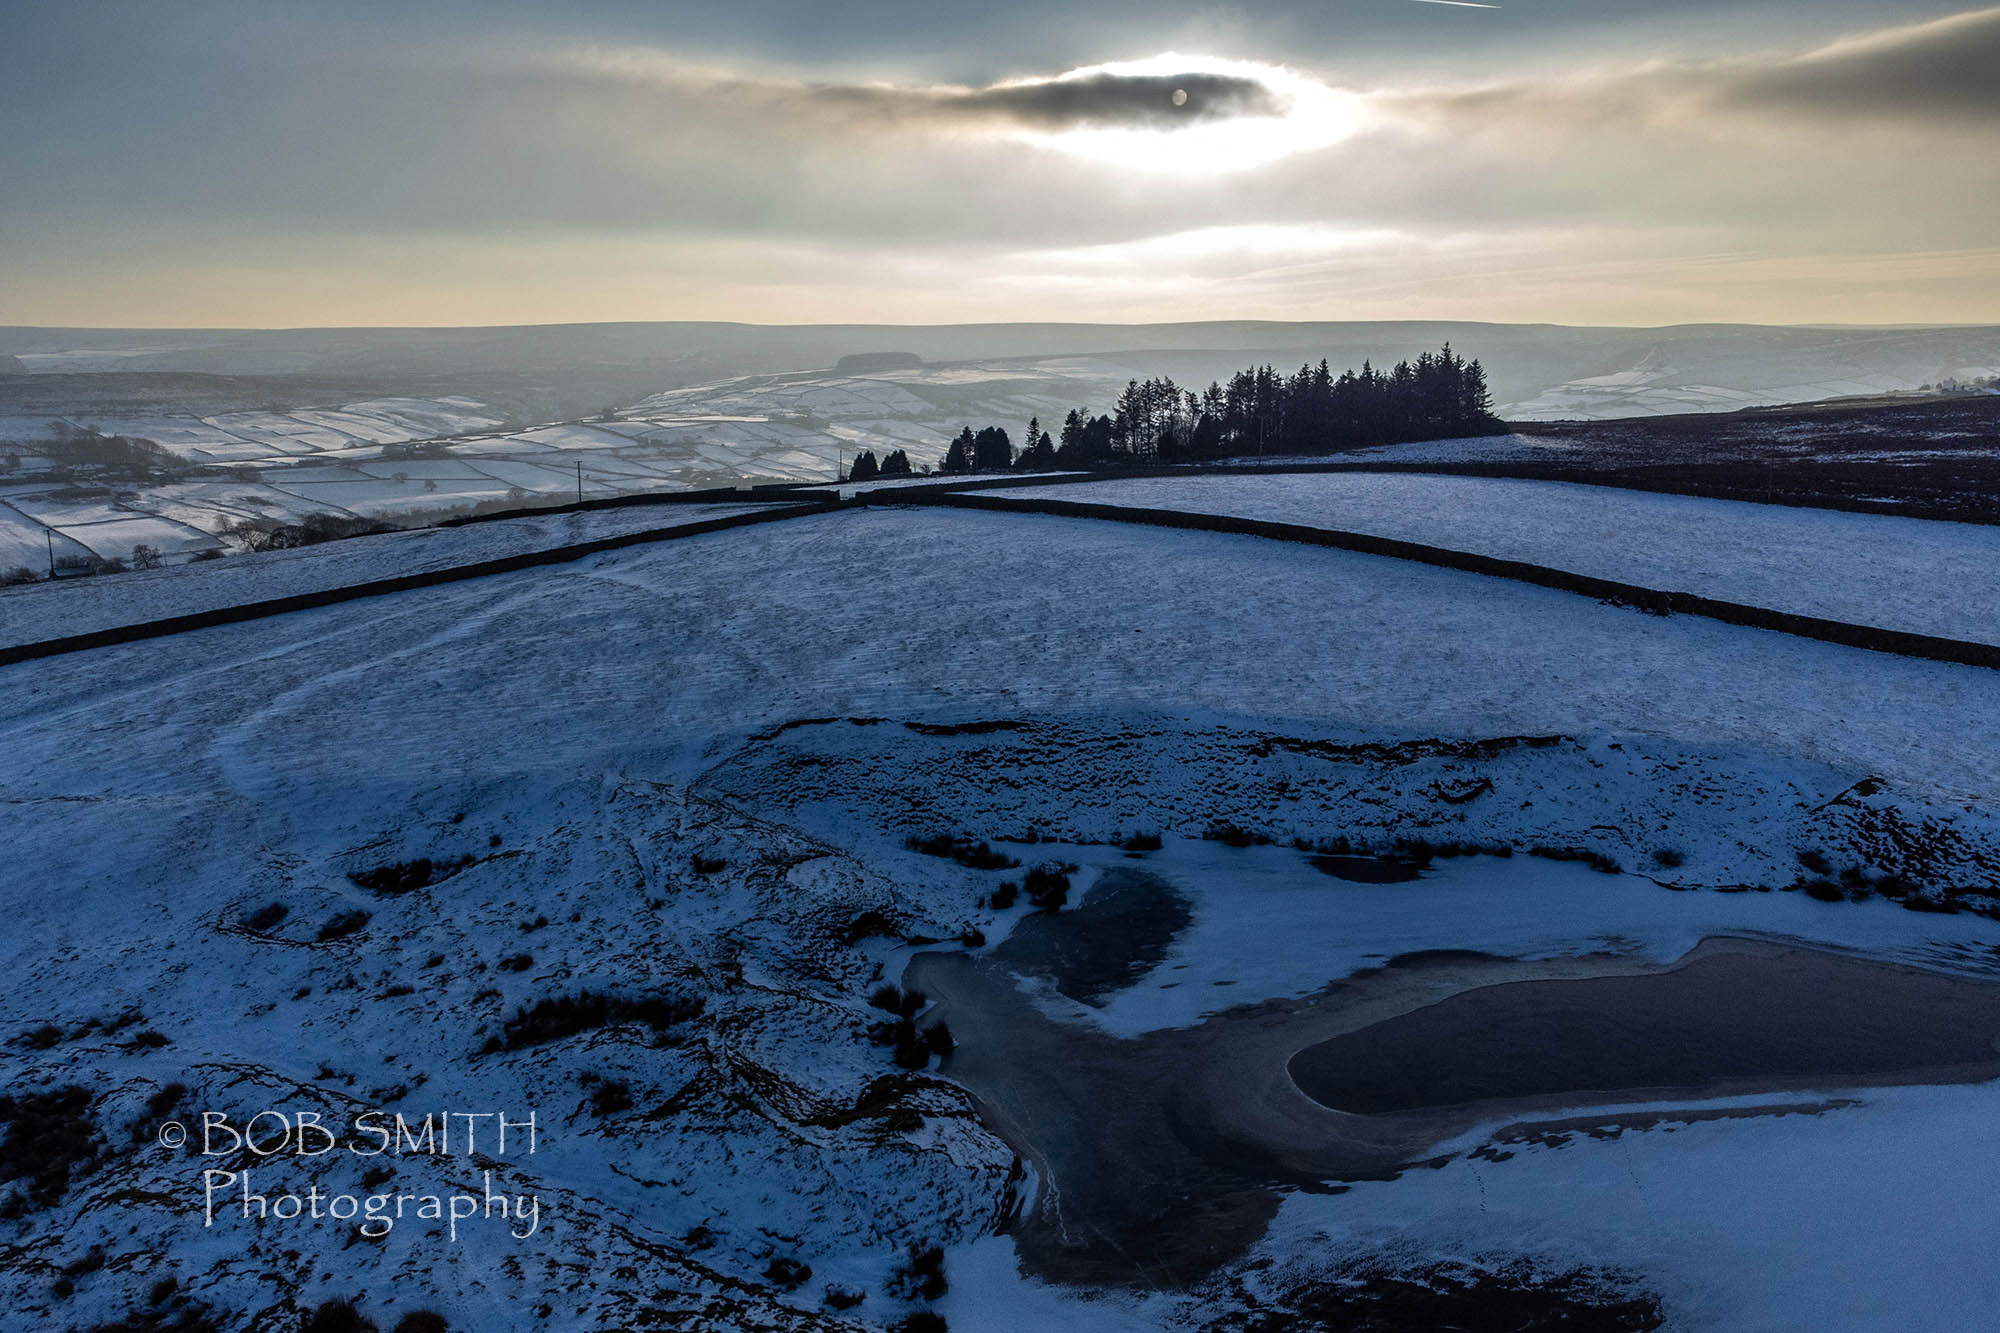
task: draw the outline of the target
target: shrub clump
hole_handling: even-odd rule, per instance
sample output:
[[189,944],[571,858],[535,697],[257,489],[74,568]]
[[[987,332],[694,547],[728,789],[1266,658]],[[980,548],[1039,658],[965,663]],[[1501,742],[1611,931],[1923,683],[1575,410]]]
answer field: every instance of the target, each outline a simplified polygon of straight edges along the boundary
[[243,923],[247,929],[260,933],[267,933],[277,927],[289,914],[289,910],[283,903],[275,901],[245,916]]
[[903,991],[891,984],[878,989],[869,997],[869,1004],[873,1007],[906,1018],[911,1018],[923,1009],[928,999],[920,990]]
[[181,1105],[187,1093],[185,1084],[175,1081],[166,1084],[149,1096],[145,1104],[147,1115],[133,1127],[133,1137],[136,1142],[153,1136],[153,1124],[169,1114]]
[[946,832],[920,838],[912,836],[905,843],[910,849],[928,855],[949,859],[968,868],[979,870],[995,870],[1013,868],[1020,864],[1018,860],[994,849],[983,840],[975,840],[966,835]]
[[840,943],[850,947],[864,939],[875,938],[900,938],[900,932],[893,921],[880,910],[869,909],[860,913],[842,928],[839,934]]
[[1142,853],[1160,850],[1163,844],[1160,835],[1153,833],[1135,833],[1118,840],[1117,845],[1125,851],[1133,853]]
[[787,1256],[772,1258],[765,1271],[765,1278],[787,1291],[796,1290],[812,1277],[811,1267],[800,1260]]
[[360,1312],[353,1302],[345,1299],[329,1299],[318,1306],[307,1316],[302,1326],[303,1333],[377,1333],[377,1326]]
[[628,1084],[621,1080],[604,1079],[598,1081],[592,1089],[590,1105],[593,1114],[601,1119],[632,1108],[634,1104]]
[[1530,849],[1530,855],[1557,861],[1581,862],[1597,873],[1611,874],[1622,874],[1622,868],[1616,860],[1609,856],[1587,848],[1538,846]]
[[0,1143],[0,1183],[24,1182],[24,1192],[0,1206],[0,1216],[19,1216],[31,1207],[48,1207],[60,1202],[74,1180],[101,1160],[102,1142],[90,1114],[91,1092],[82,1086],[73,1085],[34,1093],[0,1096],[0,1123],[7,1131]]
[[363,929],[371,919],[371,914],[357,909],[336,914],[320,927],[317,938],[321,942],[328,942],[349,937]]
[[894,1060],[898,1067],[912,1071],[925,1069],[933,1055],[941,1060],[956,1047],[947,1024],[940,1022],[919,1030],[912,1019],[905,1019],[889,1026]]
[[1054,913],[1067,903],[1070,884],[1069,876],[1077,868],[1069,863],[1045,863],[1029,870],[1024,877],[1023,888],[1030,902],[1038,911]]
[[942,1248],[935,1246],[910,1245],[906,1258],[890,1275],[887,1286],[891,1294],[906,1300],[936,1301],[947,1293],[949,1286],[944,1269],[945,1256]]
[[404,1315],[394,1326],[392,1333],[448,1333],[449,1324],[443,1316],[433,1311],[419,1310]]
[[349,873],[349,880],[382,896],[394,896],[418,890],[453,876],[474,863],[475,858],[469,854],[450,861],[435,861],[426,857]]
[[1247,830],[1232,822],[1224,821],[1212,825],[1203,832],[1202,837],[1207,840],[1220,842],[1226,846],[1239,849],[1257,845],[1268,844],[1271,840],[1267,834]]
[[211,1310],[179,1292],[176,1280],[170,1277],[155,1283],[148,1294],[149,1307],[129,1314],[115,1321],[92,1326],[89,1333],[223,1333],[224,1325]]
[[503,1034],[489,1039],[481,1054],[522,1049],[608,1026],[635,1022],[646,1025],[658,1033],[699,1016],[704,1006],[700,996],[669,996],[634,999],[584,991],[576,995],[544,999],[521,1009],[505,1023]]
[[938,1022],[920,1029],[915,1017],[926,1005],[927,999],[921,991],[901,991],[892,985],[877,990],[870,998],[871,1006],[897,1016],[894,1020],[875,1024],[868,1033],[873,1045],[892,1047],[894,1062],[901,1068],[914,1071],[926,1068],[933,1056],[942,1059],[955,1049],[955,1042],[946,1024]]

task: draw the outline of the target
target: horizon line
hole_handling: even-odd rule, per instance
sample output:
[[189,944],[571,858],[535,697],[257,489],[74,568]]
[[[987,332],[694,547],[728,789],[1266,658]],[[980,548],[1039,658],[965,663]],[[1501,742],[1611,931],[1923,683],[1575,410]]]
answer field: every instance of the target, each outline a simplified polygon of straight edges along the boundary
[[1891,322],[1683,320],[1660,324],[1569,323],[1557,320],[1504,320],[1440,317],[1405,319],[1283,319],[1246,317],[1185,320],[976,320],[945,322],[825,321],[771,322],[717,319],[569,320],[512,323],[264,325],[216,324],[82,324],[0,323],[0,333],[236,333],[243,334],[413,332],[454,332],[594,328],[652,328],[673,326],[783,330],[850,329],[942,330],[980,328],[1128,329],[1220,327],[1234,325],[1391,327],[1396,326],[1463,325],[1497,328],[1550,328],[1649,331],[1707,328],[1891,331],[2000,328],[2000,317],[1986,321],[1903,321]]

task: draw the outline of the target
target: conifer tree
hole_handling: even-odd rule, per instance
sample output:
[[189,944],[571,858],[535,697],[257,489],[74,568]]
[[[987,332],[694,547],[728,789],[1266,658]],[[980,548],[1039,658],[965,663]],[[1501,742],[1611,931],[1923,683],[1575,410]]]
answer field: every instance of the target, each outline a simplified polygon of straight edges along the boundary
[[952,442],[939,469],[942,473],[961,473],[971,471],[974,465],[975,438],[970,427],[966,425]]

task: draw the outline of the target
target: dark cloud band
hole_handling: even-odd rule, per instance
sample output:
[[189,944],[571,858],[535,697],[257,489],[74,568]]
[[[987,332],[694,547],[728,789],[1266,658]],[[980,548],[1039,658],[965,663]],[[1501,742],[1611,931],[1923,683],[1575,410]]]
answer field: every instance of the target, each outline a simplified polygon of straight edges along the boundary
[[1747,117],[1767,122],[1833,126],[1862,119],[1944,127],[1989,124],[2000,119],[2000,7],[1867,34],[1796,55],[1696,65],[1654,67],[1618,75],[1587,75],[1571,80],[1499,84],[1470,90],[1383,96],[1382,103],[1426,119],[1481,125],[1559,122],[1567,126],[1596,125],[1631,119],[1677,121],[1705,116]]
[[1278,116],[1285,111],[1285,99],[1266,85],[1245,77],[1192,72],[1174,75],[1126,75],[1107,73],[968,89],[814,85],[802,90],[802,96],[815,106],[913,125],[992,125],[1053,132],[1086,128],[1134,128],[1167,129],[1242,116]]
[[1722,98],[1742,106],[1864,116],[1990,121],[2000,117],[2000,8],[1973,12],[1835,45],[1766,69],[1746,68],[1722,79]]
[[1135,74],[1099,71],[1058,78],[1012,81],[979,87],[793,82],[717,77],[698,71],[584,58],[560,62],[553,67],[571,77],[596,82],[607,79],[635,84],[690,105],[727,106],[793,118],[860,120],[911,128],[1013,128],[1048,132],[1095,128],[1140,128],[1166,130],[1240,117],[1281,117],[1291,108],[1288,96],[1253,77],[1200,71]]
[[999,86],[943,97],[933,107],[940,114],[976,119],[995,119],[1044,130],[1115,126],[1166,128],[1201,121],[1247,116],[1275,116],[1284,113],[1284,100],[1271,89],[1253,79],[1205,73],[1136,76],[1102,73],[1075,78]]

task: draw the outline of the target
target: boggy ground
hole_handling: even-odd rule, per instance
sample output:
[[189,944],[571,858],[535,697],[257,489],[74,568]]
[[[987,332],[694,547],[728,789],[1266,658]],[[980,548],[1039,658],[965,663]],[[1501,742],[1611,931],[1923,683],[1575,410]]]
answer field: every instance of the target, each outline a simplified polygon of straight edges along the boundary
[[1134,928],[1147,897],[1173,921],[1186,911],[1171,883],[1141,870],[1111,870],[1078,910],[1039,918],[988,956],[927,951],[911,960],[904,982],[927,993],[959,1042],[945,1072],[974,1093],[985,1122],[1040,1171],[1041,1193],[1018,1223],[1019,1254],[1030,1271],[1048,1280],[1183,1287],[1240,1255],[1263,1233],[1286,1189],[1329,1190],[1439,1162],[1437,1146],[1485,1122],[1543,1119],[1561,1108],[1761,1093],[1787,1094],[1758,1113],[1824,1110],[1806,1089],[1984,1080],[2000,1075],[2000,985],[1777,942],[1712,937],[1671,965],[1607,955],[1528,961],[1460,951],[1403,957],[1333,982],[1313,996],[1233,1008],[1192,1026],[1126,1039],[1050,1016],[1020,980],[1028,976],[1086,1004],[1096,999],[1120,949],[1134,975],[1166,952],[1162,931]]
[[1731,412],[1526,425],[1522,433],[1565,447],[1557,463],[1448,469],[1556,479],[1585,480],[1667,492],[1989,523],[2000,522],[2000,397],[1953,395],[1926,399],[1848,400]]

